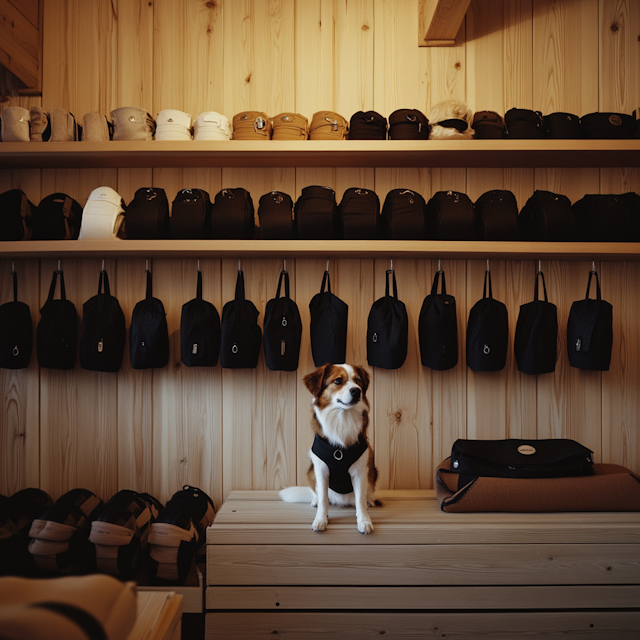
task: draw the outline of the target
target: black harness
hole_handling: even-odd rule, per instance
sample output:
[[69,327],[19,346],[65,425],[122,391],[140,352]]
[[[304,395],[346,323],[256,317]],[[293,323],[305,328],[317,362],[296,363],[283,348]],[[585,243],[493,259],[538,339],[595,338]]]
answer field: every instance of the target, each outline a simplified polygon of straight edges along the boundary
[[352,464],[358,460],[368,448],[368,445],[364,435],[361,434],[357,442],[349,447],[345,448],[339,445],[331,445],[327,440],[316,434],[311,451],[329,466],[329,488],[337,493],[344,494],[353,492],[353,486],[348,470]]

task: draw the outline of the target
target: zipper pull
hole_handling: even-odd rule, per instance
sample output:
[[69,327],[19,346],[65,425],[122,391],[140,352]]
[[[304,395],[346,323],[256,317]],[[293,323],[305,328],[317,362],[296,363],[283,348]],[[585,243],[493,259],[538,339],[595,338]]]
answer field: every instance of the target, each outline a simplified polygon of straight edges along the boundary
[[579,337],[576,341],[575,348],[576,346],[576,351],[581,351],[581,340]]
[[98,343],[98,352],[101,353],[103,352],[103,339],[100,339]]
[[283,356],[285,355],[286,345],[285,341],[283,340],[281,340],[281,356]]

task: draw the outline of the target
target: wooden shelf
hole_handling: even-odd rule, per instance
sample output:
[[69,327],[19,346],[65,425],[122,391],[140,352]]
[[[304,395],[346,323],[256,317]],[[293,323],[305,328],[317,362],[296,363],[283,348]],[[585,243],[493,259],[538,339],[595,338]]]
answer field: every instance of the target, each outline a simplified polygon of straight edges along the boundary
[[0,169],[54,168],[192,167],[489,167],[640,167],[640,140],[537,140],[369,141],[238,141],[59,142],[0,143]]
[[339,258],[343,259],[386,258],[458,259],[561,260],[640,261],[640,243],[499,242],[491,241],[323,241],[237,240],[124,240],[99,241],[78,240],[74,241],[46,241],[0,242],[0,254],[7,259],[46,258],[166,258],[231,258]]

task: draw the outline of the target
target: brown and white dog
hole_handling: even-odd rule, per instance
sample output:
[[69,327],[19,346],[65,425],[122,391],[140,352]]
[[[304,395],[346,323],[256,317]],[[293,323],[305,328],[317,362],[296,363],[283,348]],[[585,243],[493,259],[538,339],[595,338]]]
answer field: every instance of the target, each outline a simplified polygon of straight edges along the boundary
[[357,529],[366,535],[374,530],[367,508],[375,505],[374,493],[377,476],[372,449],[367,440],[367,430],[369,419],[369,403],[366,397],[366,392],[369,385],[369,375],[363,367],[347,364],[334,365],[327,364],[304,376],[303,381],[313,396],[311,425],[315,436],[313,445],[309,453],[311,465],[307,474],[309,487],[289,487],[279,492],[281,499],[288,502],[305,502],[310,499],[312,506],[317,506],[317,513],[312,525],[313,531],[323,531],[327,528],[329,504],[344,506],[356,506]]

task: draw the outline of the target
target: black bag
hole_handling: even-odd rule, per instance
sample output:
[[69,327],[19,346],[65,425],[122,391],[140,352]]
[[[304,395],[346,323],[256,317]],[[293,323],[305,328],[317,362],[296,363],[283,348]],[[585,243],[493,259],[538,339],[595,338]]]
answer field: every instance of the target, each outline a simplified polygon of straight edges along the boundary
[[[78,321],[76,309],[73,303],[66,299],[63,271],[57,269],[53,275],[47,300],[40,311],[41,317],[36,333],[36,348],[39,367],[66,370],[74,369],[77,350],[77,341]],[[60,299],[54,299],[54,295],[58,276],[60,276]]]
[[426,205],[426,239],[441,240],[474,240],[476,233],[476,215],[474,205],[466,194],[454,191],[439,191],[432,196]]
[[341,237],[346,240],[375,240],[378,235],[378,222],[380,215],[380,202],[376,192],[360,188],[349,188],[344,193],[338,209],[342,231]]
[[[514,351],[517,364],[519,371],[533,375],[554,372],[557,356],[557,339],[558,331],[557,310],[556,306],[548,301],[546,286],[543,273],[539,270],[536,275],[533,301],[520,306],[515,332]],[[539,300],[539,281],[540,277],[542,281],[544,294],[544,300]]]
[[399,240],[421,240],[426,238],[426,206],[424,198],[418,193],[407,189],[394,189],[388,192],[384,202],[379,227],[380,239]]
[[164,189],[155,187],[153,188],[141,188],[137,190],[132,201],[128,204],[125,220],[127,239],[164,239],[170,236],[169,203]]
[[[421,358],[422,365],[435,370],[447,370],[452,368],[458,363],[457,317],[455,297],[446,293],[445,272],[438,270],[435,275],[430,294],[425,297],[420,313],[418,326]],[[442,285],[441,294],[437,293],[440,274],[442,278]]]
[[580,139],[584,137],[582,131],[580,119],[577,115],[564,112],[555,112],[543,117],[545,133],[551,139]]
[[78,238],[82,220],[83,208],[76,200],[63,193],[54,193],[42,199],[33,214],[33,240],[74,240]]
[[329,270],[324,272],[320,292],[313,297],[309,303],[310,315],[310,335],[312,354],[315,366],[319,367],[327,363],[336,364],[344,363],[346,359],[348,313],[348,305],[331,292]]
[[518,225],[518,207],[516,199],[513,193],[507,190],[492,190],[486,192],[478,198],[475,204],[477,227],[477,239],[481,240],[502,241],[516,241],[520,239],[520,231]]
[[466,355],[468,367],[475,371],[498,371],[504,368],[506,363],[508,344],[508,314],[506,306],[501,302],[492,298],[491,273],[487,270],[485,274],[483,296],[472,308],[469,314],[466,339]]
[[163,303],[152,295],[152,273],[147,269],[146,274],[146,298],[138,302],[134,308],[130,328],[130,354],[131,368],[136,369],[163,368],[169,363],[169,341],[167,320]]
[[202,273],[198,268],[196,298],[189,301],[182,306],[180,327],[181,349],[181,362],[189,367],[200,366],[215,367],[218,361],[220,351],[221,335],[220,317],[214,305],[202,298]]
[[255,212],[253,203],[250,193],[242,188],[223,189],[216,194],[213,205],[212,216],[212,232],[211,237],[215,239],[253,239],[255,234]]
[[504,118],[496,112],[492,111],[480,111],[475,113],[472,126],[474,130],[476,139],[500,139],[505,137],[506,130]]
[[262,338],[262,331],[257,322],[259,311],[251,301],[245,299],[244,275],[242,271],[238,271],[235,293],[235,299],[226,303],[223,308],[221,324],[221,344],[220,359],[222,368],[257,368]]
[[575,220],[570,200],[566,196],[542,190],[536,190],[519,213],[518,221],[523,239],[533,241],[573,241],[575,236]]
[[633,116],[627,114],[606,112],[597,112],[582,116],[581,121],[581,126],[585,137],[591,139],[630,139],[635,138],[635,121]]
[[259,201],[258,212],[258,216],[260,224],[260,235],[262,240],[271,240],[275,239],[290,240],[295,238],[295,232],[293,212],[293,203],[292,199],[288,194],[278,191],[273,191],[262,196]]
[[[398,299],[395,272],[391,270],[386,270],[386,277],[385,296],[374,302],[368,316],[367,331],[367,358],[369,365],[387,369],[396,369],[401,367],[406,360],[408,345],[408,316],[404,303]],[[393,295],[389,295],[389,276],[392,276],[393,288]]]
[[551,478],[593,475],[593,452],[577,442],[567,439],[526,440],[518,439],[494,440],[472,440],[458,439],[453,443],[450,464],[451,470],[461,475],[471,477],[534,478]]
[[631,229],[631,233],[628,239],[630,241],[640,242],[640,195],[634,192],[629,192],[615,196],[626,205],[629,212]]
[[88,370],[108,372],[115,372],[119,370],[122,362],[125,347],[126,331],[124,314],[117,299],[111,296],[107,272],[102,270],[99,277],[98,294],[84,303],[79,356],[81,367]]
[[[268,301],[266,306],[264,320],[264,338],[263,338],[265,362],[268,369],[282,371],[295,371],[298,367],[302,329],[300,314],[296,303],[290,298],[289,275],[287,271],[281,271],[275,298]],[[284,278],[284,297],[280,296],[283,280]]]
[[[609,370],[612,351],[613,338],[612,317],[612,305],[601,299],[601,291],[597,271],[590,271],[585,299],[574,302],[571,307],[567,327],[567,346],[570,365],[577,368],[589,370],[605,371]],[[595,275],[597,296],[595,300],[589,298],[590,287],[593,274]]]
[[336,202],[335,193],[330,187],[320,186],[307,186],[302,189],[301,194],[295,204],[295,213],[298,238],[304,240],[337,239],[340,235],[338,211]]
[[25,303],[18,301],[17,280],[17,274],[14,269],[12,273],[14,300],[0,305],[0,368],[11,369],[19,369],[28,367],[32,353],[33,337],[33,326],[29,306]]
[[515,139],[537,139],[542,138],[544,133],[543,126],[543,118],[541,112],[525,109],[512,108],[505,113],[505,120],[507,132],[506,138]]
[[421,112],[415,109],[400,109],[393,112],[389,117],[389,130],[388,132],[390,140],[404,140],[413,139],[428,140],[431,129],[428,118]]
[[33,231],[32,226],[34,213],[36,208],[28,199],[25,193],[19,189],[13,189],[0,194],[0,241],[15,241],[28,240],[32,237]]
[[615,195],[592,194],[585,196],[572,205],[576,226],[576,240],[590,242],[624,242],[630,240],[633,232],[629,210],[624,200]]
[[366,139],[377,140],[385,140],[387,137],[387,121],[385,117],[374,111],[369,111],[365,112],[359,111],[351,116],[348,137],[351,140],[362,140]]
[[206,239],[211,238],[211,218],[212,206],[208,192],[200,189],[184,189],[178,192],[172,204],[170,223],[171,237],[175,239]]

